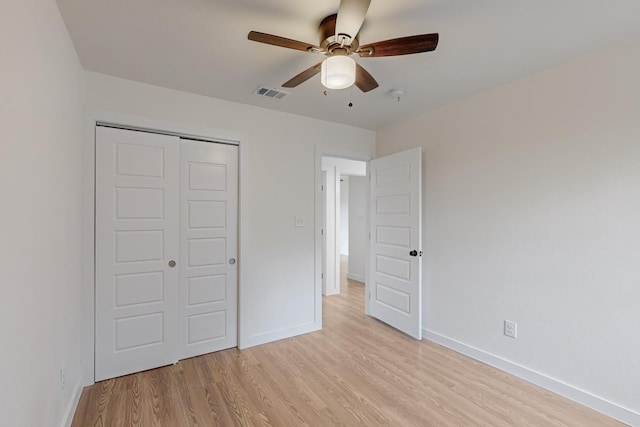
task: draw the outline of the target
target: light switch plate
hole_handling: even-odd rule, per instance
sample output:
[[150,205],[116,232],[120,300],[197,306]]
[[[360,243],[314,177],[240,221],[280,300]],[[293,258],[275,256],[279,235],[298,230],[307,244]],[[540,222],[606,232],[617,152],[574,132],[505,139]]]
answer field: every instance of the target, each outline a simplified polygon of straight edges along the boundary
[[300,217],[301,216],[296,216],[295,219],[295,227],[301,228],[305,226],[305,223],[304,218]]

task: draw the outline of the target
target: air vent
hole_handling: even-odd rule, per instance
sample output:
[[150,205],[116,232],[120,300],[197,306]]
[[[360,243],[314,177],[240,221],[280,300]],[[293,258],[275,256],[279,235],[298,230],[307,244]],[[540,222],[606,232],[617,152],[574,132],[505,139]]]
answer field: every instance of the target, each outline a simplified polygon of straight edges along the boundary
[[268,98],[273,99],[281,100],[291,93],[280,90],[263,86],[259,86],[254,93],[259,96]]

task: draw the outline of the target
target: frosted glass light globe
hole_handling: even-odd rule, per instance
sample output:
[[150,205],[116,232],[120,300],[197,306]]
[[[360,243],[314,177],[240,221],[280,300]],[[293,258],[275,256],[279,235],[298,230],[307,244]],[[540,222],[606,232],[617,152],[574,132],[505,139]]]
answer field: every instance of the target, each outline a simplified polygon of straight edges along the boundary
[[324,86],[330,89],[344,89],[350,87],[355,83],[356,65],[355,61],[348,56],[342,55],[336,55],[327,58],[322,62],[321,69],[321,81]]

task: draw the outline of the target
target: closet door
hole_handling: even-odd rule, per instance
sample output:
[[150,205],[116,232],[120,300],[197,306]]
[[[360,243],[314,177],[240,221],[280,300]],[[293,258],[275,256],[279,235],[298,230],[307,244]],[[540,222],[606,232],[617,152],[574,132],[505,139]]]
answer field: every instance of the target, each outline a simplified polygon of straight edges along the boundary
[[238,146],[187,140],[181,140],[181,213],[180,240],[181,310],[180,359],[237,346],[237,216],[238,194]]
[[179,268],[175,266],[179,259],[179,137],[101,127],[96,127],[96,322],[95,337],[95,377],[97,381],[174,363],[179,359]]

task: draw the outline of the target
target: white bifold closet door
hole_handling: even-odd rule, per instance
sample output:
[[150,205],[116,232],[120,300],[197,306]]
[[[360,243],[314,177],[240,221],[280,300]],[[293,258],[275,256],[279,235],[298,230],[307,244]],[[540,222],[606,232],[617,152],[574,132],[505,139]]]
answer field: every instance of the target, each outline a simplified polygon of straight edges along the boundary
[[235,261],[237,245],[237,146],[184,140],[174,136],[103,127],[96,127],[96,282],[95,381],[101,380],[170,364],[184,358],[237,346],[237,265]]
[[181,143],[180,281],[181,285],[181,322],[180,349],[181,359],[237,346],[237,266],[235,257],[237,252],[237,211],[238,183],[237,176],[238,150],[236,146],[184,140]]

